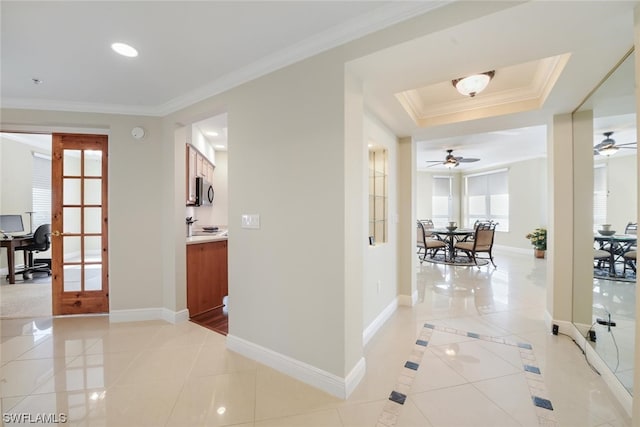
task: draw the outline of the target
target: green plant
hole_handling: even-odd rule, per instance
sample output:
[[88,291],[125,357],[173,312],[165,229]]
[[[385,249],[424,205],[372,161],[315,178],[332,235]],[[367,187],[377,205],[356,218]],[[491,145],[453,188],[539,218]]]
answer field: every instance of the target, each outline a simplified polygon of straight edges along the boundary
[[526,238],[530,240],[535,249],[542,250],[546,250],[547,246],[547,232],[546,228],[541,227],[534,230],[534,231],[526,235]]

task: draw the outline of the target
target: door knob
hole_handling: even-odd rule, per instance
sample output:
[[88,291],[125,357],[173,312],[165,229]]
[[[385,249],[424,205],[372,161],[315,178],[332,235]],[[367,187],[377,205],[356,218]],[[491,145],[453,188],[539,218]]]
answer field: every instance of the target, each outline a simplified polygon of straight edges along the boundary
[[50,234],[55,237],[58,237],[62,234],[57,230],[54,231]]

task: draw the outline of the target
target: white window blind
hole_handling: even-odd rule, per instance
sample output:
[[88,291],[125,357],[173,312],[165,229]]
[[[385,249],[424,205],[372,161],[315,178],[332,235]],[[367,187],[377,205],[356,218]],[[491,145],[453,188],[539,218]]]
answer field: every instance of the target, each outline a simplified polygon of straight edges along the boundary
[[504,231],[509,231],[509,202],[508,179],[508,170],[502,170],[487,173],[465,176],[465,196],[467,207],[465,217],[466,225],[470,227],[478,220],[490,219],[499,223],[495,230]]
[[47,223],[51,223],[51,158],[34,152],[33,157],[32,193],[32,199],[33,223],[31,228],[35,232],[38,226]]
[[451,177],[433,176],[433,183],[432,208],[432,220],[435,227],[445,227],[452,217],[452,181]]
[[599,165],[594,167],[594,182],[593,205],[594,212],[593,213],[593,222],[594,232],[601,228],[601,225],[607,223],[607,169],[605,165]]

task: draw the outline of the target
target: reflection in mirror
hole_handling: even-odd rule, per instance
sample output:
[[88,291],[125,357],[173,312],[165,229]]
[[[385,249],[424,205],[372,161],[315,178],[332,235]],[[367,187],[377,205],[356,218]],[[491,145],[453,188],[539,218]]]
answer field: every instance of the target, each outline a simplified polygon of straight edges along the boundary
[[[594,273],[592,290],[585,286],[574,285],[574,323],[582,332],[585,328],[586,319],[581,319],[580,313],[587,300],[591,303],[591,325],[586,325],[585,337],[597,353],[627,390],[632,394],[633,381],[636,292],[636,265],[635,260],[637,220],[637,167],[636,110],[634,90],[634,54],[632,48],[612,70],[610,74],[576,112],[593,111],[593,152],[594,156],[593,191]],[[592,291],[592,298],[586,293]]]

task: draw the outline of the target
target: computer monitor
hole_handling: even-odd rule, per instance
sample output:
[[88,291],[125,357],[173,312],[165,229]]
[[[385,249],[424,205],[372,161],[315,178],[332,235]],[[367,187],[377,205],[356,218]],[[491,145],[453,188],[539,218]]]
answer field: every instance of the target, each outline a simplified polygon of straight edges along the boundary
[[22,219],[22,215],[0,215],[0,230],[6,233],[19,233],[24,232],[24,228]]

